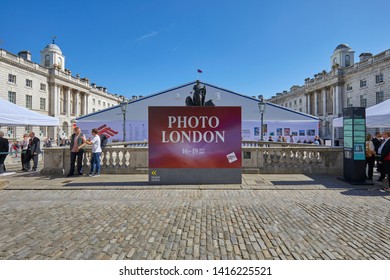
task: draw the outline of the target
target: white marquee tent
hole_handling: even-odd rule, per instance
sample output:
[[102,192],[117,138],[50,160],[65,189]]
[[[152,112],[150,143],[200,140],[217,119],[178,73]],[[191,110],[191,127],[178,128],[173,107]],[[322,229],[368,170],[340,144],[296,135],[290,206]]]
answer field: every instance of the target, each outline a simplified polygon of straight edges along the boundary
[[25,126],[29,125],[36,126],[59,126],[59,118],[52,117],[37,113],[23,107],[19,106],[4,99],[0,98],[0,126]]
[[[185,99],[191,95],[196,81],[139,99],[130,101],[127,108],[126,119],[126,141],[140,141],[147,140],[148,128],[148,106],[185,106]],[[274,140],[281,133],[285,136],[292,134],[299,138],[312,139],[318,132],[318,118],[270,103],[267,103],[264,115],[264,122],[267,126],[267,131],[264,137],[274,136]],[[259,140],[260,115],[258,107],[259,100],[208,84],[202,82],[201,84],[207,87],[206,101],[211,100],[217,106],[242,106],[242,132],[244,140]],[[121,141],[123,138],[123,116],[120,106],[116,106],[94,113],[76,119],[77,126],[80,126],[84,133],[88,136],[92,128],[101,128],[105,127],[112,135],[111,141]]]
[[[366,108],[366,127],[373,128],[375,128],[390,127],[390,99],[389,99],[368,108]],[[343,127],[343,118],[341,117],[333,120],[333,127]]]

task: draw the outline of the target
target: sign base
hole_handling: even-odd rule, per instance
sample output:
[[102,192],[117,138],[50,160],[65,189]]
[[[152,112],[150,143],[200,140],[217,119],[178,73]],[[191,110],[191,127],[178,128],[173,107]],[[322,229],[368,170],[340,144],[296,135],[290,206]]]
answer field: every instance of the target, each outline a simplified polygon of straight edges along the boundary
[[215,168],[211,169],[205,168],[153,168],[149,168],[149,184],[156,185],[176,185],[185,184],[189,185],[200,184],[242,184],[242,173],[241,168]]

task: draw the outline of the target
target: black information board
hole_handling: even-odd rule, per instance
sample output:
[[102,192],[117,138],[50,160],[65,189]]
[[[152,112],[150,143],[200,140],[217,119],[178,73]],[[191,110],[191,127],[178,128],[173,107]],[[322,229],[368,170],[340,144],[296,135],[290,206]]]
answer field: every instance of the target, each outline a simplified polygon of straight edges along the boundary
[[344,179],[349,181],[356,182],[364,182],[366,179],[366,165],[365,148],[366,126],[366,113],[364,107],[349,107],[344,109],[343,113],[344,143]]

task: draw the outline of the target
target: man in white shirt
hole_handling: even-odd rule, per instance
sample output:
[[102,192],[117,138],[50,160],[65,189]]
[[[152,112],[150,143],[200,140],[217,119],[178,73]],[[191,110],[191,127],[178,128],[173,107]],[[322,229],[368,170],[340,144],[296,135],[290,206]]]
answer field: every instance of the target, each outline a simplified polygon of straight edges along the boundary
[[100,137],[98,134],[98,129],[94,128],[93,130],[92,128],[92,135],[93,135],[92,139],[88,140],[85,141],[86,144],[93,145],[92,148],[91,165],[91,169],[89,175],[89,176],[93,176],[96,177],[100,176],[100,157],[102,152],[101,145]]

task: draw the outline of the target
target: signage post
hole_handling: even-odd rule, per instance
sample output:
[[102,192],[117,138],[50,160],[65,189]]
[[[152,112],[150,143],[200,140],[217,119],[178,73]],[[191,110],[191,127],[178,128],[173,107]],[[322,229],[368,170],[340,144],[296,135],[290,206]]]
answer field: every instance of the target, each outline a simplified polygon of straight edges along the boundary
[[168,107],[149,107],[149,184],[241,184],[242,177],[241,164],[241,107],[219,107],[172,106]]
[[365,107],[349,107],[344,109],[343,113],[344,141],[344,180],[354,183],[364,183],[366,179],[366,160],[365,153],[366,149],[365,145],[366,131],[366,122]]

